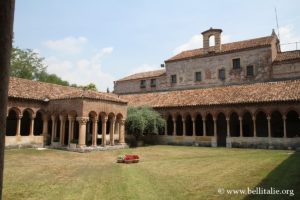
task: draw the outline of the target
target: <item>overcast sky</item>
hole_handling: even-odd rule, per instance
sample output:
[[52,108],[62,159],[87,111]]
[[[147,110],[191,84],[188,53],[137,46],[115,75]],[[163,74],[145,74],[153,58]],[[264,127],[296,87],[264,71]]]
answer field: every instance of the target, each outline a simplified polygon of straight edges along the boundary
[[[223,43],[270,35],[273,28],[276,28],[275,5],[277,9],[281,43],[300,42],[300,0],[248,0],[212,0],[208,1],[192,0],[164,0],[160,1],[146,0],[34,0],[16,0],[16,6],[14,31],[15,29],[15,45],[21,48],[28,48],[33,49],[44,57],[50,73],[54,73],[71,83],[84,84],[94,82],[100,91],[105,91],[107,87],[113,88],[113,81],[129,74],[148,70],[159,69],[161,64],[167,59],[180,51],[202,47],[202,41],[201,32],[211,27],[223,29],[222,38]],[[285,45],[283,50],[294,50],[296,45]]]

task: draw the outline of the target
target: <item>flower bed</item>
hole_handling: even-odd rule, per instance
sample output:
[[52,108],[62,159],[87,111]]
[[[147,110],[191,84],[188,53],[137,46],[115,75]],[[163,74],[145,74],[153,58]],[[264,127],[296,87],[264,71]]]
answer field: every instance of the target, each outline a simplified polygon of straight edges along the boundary
[[125,164],[132,163],[138,163],[139,161],[139,156],[137,155],[121,155],[119,156],[118,157],[117,162],[120,163],[127,163]]

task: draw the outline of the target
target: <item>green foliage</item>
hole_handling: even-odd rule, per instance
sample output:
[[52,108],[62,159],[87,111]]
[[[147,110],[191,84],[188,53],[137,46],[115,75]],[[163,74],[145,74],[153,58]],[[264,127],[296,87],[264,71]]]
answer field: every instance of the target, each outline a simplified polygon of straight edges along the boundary
[[128,134],[132,134],[137,138],[144,135],[154,134],[158,134],[158,133],[163,131],[164,127],[164,120],[160,115],[160,114],[151,108],[149,107],[142,107],[138,108],[134,107],[129,107],[128,109],[128,113],[126,121],[126,130]]
[[97,91],[97,88],[95,84],[93,83],[89,83],[88,85],[84,86],[78,86],[81,88],[94,91]]
[[43,72],[39,75],[38,80],[38,81],[50,83],[66,86],[69,86],[69,82],[67,81],[62,80],[61,78],[54,74],[49,74],[45,72]]
[[38,80],[39,75],[46,70],[46,66],[43,62],[44,58],[40,57],[38,53],[33,52],[33,50],[29,49],[21,50],[23,49],[16,48],[12,48],[11,61],[11,75],[16,77],[28,79],[33,80]]

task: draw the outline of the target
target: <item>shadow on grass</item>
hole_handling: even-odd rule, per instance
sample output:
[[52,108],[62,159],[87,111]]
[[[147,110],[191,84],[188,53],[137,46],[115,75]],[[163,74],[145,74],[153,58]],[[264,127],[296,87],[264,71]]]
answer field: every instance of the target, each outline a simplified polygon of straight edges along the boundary
[[275,190],[281,190],[279,191],[285,190],[284,192],[289,194],[256,194],[254,195],[252,194],[245,197],[244,200],[261,199],[300,199],[300,152],[296,152],[292,154],[272,171],[254,188],[258,192],[263,189],[270,190],[272,187],[273,191]]

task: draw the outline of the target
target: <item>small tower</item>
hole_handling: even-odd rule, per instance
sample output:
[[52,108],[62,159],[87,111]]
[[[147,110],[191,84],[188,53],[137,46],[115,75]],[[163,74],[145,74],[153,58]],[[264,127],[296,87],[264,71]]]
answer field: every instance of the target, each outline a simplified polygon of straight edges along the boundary
[[[204,53],[215,52],[220,52],[221,50],[221,37],[222,29],[215,29],[211,27],[210,29],[203,32],[202,31],[203,39],[203,47]],[[214,37],[215,41],[215,44],[209,44],[210,37]]]

